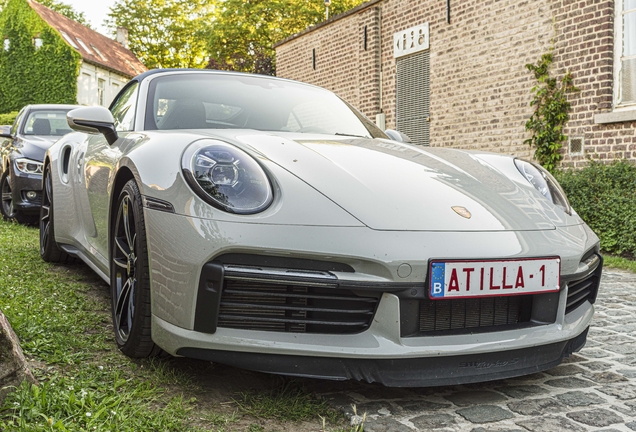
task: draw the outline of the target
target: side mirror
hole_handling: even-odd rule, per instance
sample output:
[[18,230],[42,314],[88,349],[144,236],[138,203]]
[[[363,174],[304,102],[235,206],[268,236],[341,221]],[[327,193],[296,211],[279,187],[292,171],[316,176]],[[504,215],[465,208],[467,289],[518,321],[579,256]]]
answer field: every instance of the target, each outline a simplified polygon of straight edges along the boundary
[[412,143],[411,139],[405,134],[396,130],[388,129],[386,131],[385,129],[385,134],[392,140],[397,142],[406,143]]
[[4,125],[0,126],[0,138],[4,138],[13,139],[13,137],[10,132],[11,128],[11,126],[9,125]]
[[95,134],[100,133],[104,135],[108,143],[111,145],[119,138],[114,125],[114,118],[109,110],[100,106],[94,107],[83,107],[72,110],[67,113],[67,123],[73,130]]

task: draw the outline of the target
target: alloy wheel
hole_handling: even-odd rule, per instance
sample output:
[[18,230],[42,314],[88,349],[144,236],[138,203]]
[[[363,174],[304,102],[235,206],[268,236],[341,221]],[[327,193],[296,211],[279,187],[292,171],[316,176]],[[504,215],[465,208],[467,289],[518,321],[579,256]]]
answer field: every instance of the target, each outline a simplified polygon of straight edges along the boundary
[[4,175],[4,180],[2,183],[1,188],[3,213],[8,217],[13,217],[14,212],[12,195],[12,191],[10,183],[10,175]]
[[137,254],[135,225],[130,196],[126,194],[121,201],[116,220],[113,257],[113,263],[115,274],[115,288],[114,311],[115,329],[122,342],[127,342],[132,327],[135,308],[135,293],[137,286]]

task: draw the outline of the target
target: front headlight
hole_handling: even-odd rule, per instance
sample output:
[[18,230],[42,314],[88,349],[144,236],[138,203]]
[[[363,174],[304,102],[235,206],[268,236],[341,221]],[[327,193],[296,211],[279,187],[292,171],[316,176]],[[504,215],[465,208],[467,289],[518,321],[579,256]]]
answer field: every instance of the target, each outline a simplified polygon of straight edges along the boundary
[[206,139],[195,142],[186,149],[182,158],[182,169],[186,180],[195,193],[212,206],[231,213],[244,214],[251,214],[259,212],[265,209],[271,204],[273,197],[272,188],[269,180],[263,169],[253,158],[243,151],[229,144],[219,141]]
[[560,207],[568,214],[572,215],[572,209],[563,190],[555,178],[549,172],[539,165],[534,163],[519,159],[515,159],[515,164],[523,176],[545,197],[555,205]]
[[42,175],[43,169],[43,163],[36,161],[24,158],[19,158],[21,159],[16,159],[15,164],[17,169],[21,172],[27,174],[37,174]]

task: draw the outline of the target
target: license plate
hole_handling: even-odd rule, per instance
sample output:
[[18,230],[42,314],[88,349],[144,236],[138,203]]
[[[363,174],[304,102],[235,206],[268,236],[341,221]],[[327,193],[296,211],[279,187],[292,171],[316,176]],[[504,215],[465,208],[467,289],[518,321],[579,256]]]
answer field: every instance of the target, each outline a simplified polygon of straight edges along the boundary
[[560,258],[556,257],[545,258],[494,260],[485,261],[479,260],[435,260],[430,262],[430,280],[429,293],[431,299],[468,298],[517,295],[556,292],[560,290]]

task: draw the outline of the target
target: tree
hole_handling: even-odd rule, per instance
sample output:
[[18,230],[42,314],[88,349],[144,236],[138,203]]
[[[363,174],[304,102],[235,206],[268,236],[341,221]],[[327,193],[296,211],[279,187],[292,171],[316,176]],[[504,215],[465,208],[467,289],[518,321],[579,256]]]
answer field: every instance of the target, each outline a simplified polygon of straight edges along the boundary
[[55,0],[38,0],[38,4],[39,3],[85,26],[90,28],[90,25],[83,12],[77,12],[72,6],[62,2]]
[[[215,16],[215,21],[209,33],[208,50],[210,57],[209,68],[260,73],[273,75],[275,70],[275,53],[273,45],[277,42],[320,22],[325,19],[325,8],[323,0],[218,0]],[[332,2],[330,9],[332,15],[344,12],[362,3],[365,0],[340,0]]]
[[129,48],[149,69],[156,68],[190,68],[203,67],[206,63],[205,52],[207,28],[211,23],[213,7],[211,0],[118,0],[111,9],[106,22],[108,27],[115,33],[117,27],[124,27],[128,29],[129,41]]

